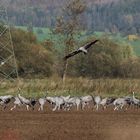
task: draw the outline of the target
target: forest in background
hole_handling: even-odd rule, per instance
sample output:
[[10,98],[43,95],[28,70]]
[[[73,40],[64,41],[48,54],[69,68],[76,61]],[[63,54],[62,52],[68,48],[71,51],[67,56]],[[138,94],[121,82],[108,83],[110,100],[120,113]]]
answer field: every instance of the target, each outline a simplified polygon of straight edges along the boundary
[[[84,1],[86,8],[85,12],[81,15],[81,23],[84,24],[84,29],[89,31],[90,32],[96,31],[111,32],[115,33],[120,32],[124,34],[124,35],[129,34],[140,34],[140,7],[139,9],[140,1],[138,0],[104,0],[96,1],[98,0],[91,1],[93,0],[86,0],[88,1]],[[62,10],[66,3],[70,2],[66,0],[39,0],[41,1],[35,0],[0,0],[2,2],[0,3],[5,3],[8,7],[8,12],[9,20],[13,25],[22,26],[27,26],[31,25],[35,27],[44,27],[51,28],[55,27],[57,20],[58,17],[62,15]],[[64,14],[65,18],[68,18],[65,16]]]

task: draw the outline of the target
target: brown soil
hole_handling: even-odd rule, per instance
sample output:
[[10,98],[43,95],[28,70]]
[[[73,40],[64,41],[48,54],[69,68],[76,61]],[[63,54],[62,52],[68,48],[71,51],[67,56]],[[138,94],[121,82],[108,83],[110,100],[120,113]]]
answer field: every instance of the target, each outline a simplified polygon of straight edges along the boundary
[[65,111],[53,112],[49,110],[46,110],[42,112],[38,112],[37,110],[27,112],[23,109],[18,109],[14,111],[8,111],[8,109],[5,111],[0,111],[0,140],[140,140],[140,110],[134,109],[130,109],[126,111],[114,111],[110,108],[105,111],[101,110],[97,112],[90,109],[83,111],[77,111],[73,110],[68,112]]

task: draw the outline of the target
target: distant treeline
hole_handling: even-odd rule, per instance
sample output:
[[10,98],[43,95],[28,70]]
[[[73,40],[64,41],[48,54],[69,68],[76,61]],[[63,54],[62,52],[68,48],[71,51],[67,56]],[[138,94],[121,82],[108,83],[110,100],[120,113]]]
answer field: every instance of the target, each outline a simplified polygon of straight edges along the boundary
[[[109,31],[114,33],[119,32],[121,32],[125,34],[140,34],[140,7],[139,9],[140,4],[140,0],[121,0],[117,2],[99,3],[101,4],[92,2],[92,0],[85,1],[85,5],[87,5],[87,7],[85,11],[81,16],[81,22],[84,23],[84,27],[86,30],[93,31],[104,31],[108,32]],[[66,0],[61,1],[59,0],[52,2],[54,1],[46,0],[42,1],[32,0],[29,1],[25,0],[19,1],[21,0],[10,0],[9,3],[8,11],[9,21],[13,24],[15,25],[26,26],[30,25],[40,27],[54,27],[56,24],[57,17],[61,16],[62,9],[66,6],[65,5]]]

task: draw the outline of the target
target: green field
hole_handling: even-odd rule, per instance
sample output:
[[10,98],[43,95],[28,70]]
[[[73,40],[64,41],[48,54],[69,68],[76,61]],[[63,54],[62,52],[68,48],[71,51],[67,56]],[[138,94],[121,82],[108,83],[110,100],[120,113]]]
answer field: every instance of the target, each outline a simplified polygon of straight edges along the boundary
[[[51,39],[52,35],[52,31],[48,28],[40,28],[41,27],[37,28],[39,27],[34,27],[33,30],[34,33],[37,37],[38,41],[42,42],[43,41],[47,39]],[[23,26],[16,26],[16,28],[23,29],[21,30],[27,31],[27,27]],[[39,28],[41,30],[42,30],[42,33],[38,33]]]
[[[128,37],[124,37],[120,34],[119,33],[114,35],[109,33],[99,32],[89,33],[84,31],[82,32],[78,35],[77,34],[76,39],[79,41],[84,40],[89,37],[94,36],[98,38],[103,37],[107,37],[111,40],[112,40],[117,43],[120,44],[129,45],[133,47],[134,53],[138,56],[140,56],[140,39],[135,41],[130,41],[126,38]],[[53,41],[55,45],[55,46],[59,51],[59,49],[64,47],[62,41],[64,38],[63,36],[54,34],[51,29],[47,28],[34,27],[33,30],[34,34],[36,35],[39,42],[41,42],[47,39],[49,39]],[[26,31],[27,29],[27,27],[21,26],[17,26],[15,27]],[[37,31],[39,30],[43,31],[40,33]]]
[[[63,82],[61,78],[57,77],[49,77],[51,78],[37,79],[19,79],[19,81],[11,82],[7,80],[0,84],[0,95],[10,94],[15,95],[19,94],[18,93],[18,87],[20,87],[22,94],[26,97],[35,97],[37,98],[42,97],[47,95],[51,96],[56,96],[65,95],[63,96],[69,95],[74,96],[93,95],[100,95],[103,97],[108,97],[106,96],[113,97],[121,97],[129,95],[132,96],[132,91],[136,91],[136,96],[140,97],[140,80],[138,79],[108,79],[110,78],[91,79],[79,77],[80,78],[71,78],[67,77],[65,84]],[[46,93],[47,90],[47,94]]]

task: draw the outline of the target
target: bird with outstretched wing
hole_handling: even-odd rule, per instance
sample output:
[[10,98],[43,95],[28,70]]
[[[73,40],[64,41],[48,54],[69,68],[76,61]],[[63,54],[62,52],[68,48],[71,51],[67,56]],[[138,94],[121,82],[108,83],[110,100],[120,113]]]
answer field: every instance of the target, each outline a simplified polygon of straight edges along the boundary
[[71,57],[81,52],[84,52],[82,53],[87,54],[87,49],[88,49],[94,44],[100,40],[96,40],[94,41],[93,41],[77,49],[77,50],[70,53],[64,57],[64,60],[66,60]]
[[84,48],[87,49],[89,48],[94,44],[100,40],[96,40],[94,41],[93,41],[85,45]]

